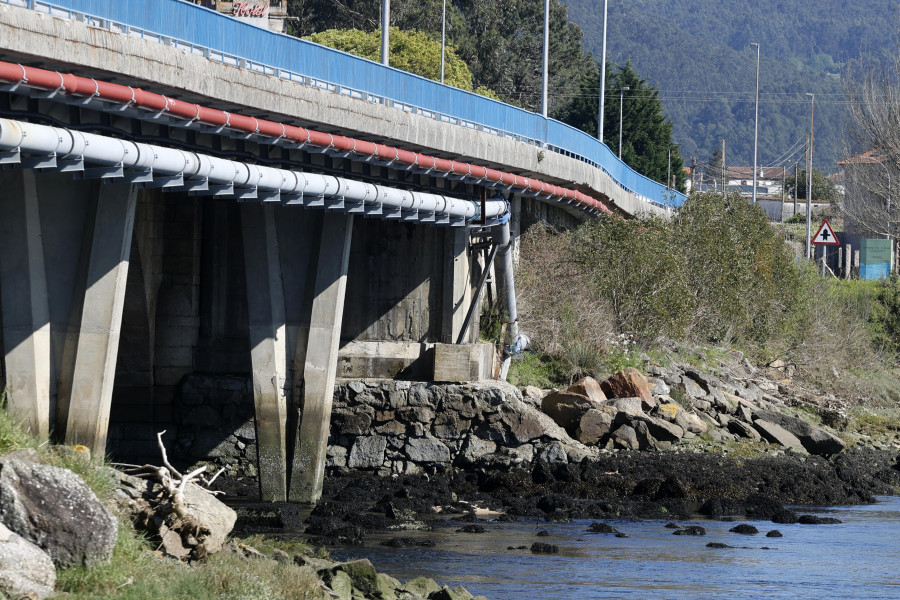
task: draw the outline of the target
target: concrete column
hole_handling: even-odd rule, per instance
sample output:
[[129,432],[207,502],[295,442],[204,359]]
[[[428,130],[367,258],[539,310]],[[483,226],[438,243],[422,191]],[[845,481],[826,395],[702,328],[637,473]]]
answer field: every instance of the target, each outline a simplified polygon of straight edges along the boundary
[[304,383],[303,406],[299,430],[299,444],[293,460],[289,500],[307,504],[315,503],[321,495],[333,397],[345,296],[348,265],[352,233],[353,216],[336,213],[325,213],[323,220],[310,322],[309,337],[304,368]]
[[[91,239],[88,247],[87,272],[84,288],[84,295],[78,327],[70,335],[76,336],[74,366],[71,374],[61,373],[60,396],[65,388],[68,392],[68,406],[66,432],[66,443],[88,445],[97,456],[105,454],[110,407],[113,389],[137,195],[137,188],[131,184],[99,184]],[[65,383],[62,379],[70,376],[71,380]]]
[[261,499],[265,501],[285,501],[287,497],[287,459],[286,432],[288,381],[286,372],[288,355],[283,284],[273,206],[257,204],[242,205],[243,240],[247,288],[253,388],[256,420],[258,462]]
[[[459,336],[471,303],[470,282],[471,271],[469,259],[467,252],[468,233],[465,227],[454,227],[447,230],[446,236],[443,289],[442,330],[442,342],[454,344]],[[470,332],[475,328],[470,327]]]
[[42,235],[34,171],[28,170],[0,172],[0,251],[0,304],[2,308],[3,346],[7,385],[9,411],[13,418],[24,423],[32,434],[47,439],[49,432],[51,373],[50,328],[49,309]]

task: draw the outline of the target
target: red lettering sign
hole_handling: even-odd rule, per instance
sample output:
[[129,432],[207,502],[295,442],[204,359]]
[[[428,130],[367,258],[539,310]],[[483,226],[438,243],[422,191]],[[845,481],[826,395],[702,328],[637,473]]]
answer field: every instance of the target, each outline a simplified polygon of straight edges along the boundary
[[262,17],[266,16],[266,10],[268,7],[268,3],[257,2],[253,3],[248,1],[235,1],[233,4],[233,15],[240,17]]

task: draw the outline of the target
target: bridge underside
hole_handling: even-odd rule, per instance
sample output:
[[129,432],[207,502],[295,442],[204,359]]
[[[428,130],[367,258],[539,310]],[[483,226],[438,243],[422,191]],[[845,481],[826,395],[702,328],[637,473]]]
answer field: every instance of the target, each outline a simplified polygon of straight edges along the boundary
[[[355,218],[351,215],[278,205],[239,202],[143,188],[127,183],[110,183],[29,169],[0,171],[0,343],[10,411],[35,433],[128,459],[156,456],[156,433],[167,428],[173,439],[186,410],[183,383],[196,374],[250,377],[253,389],[236,391],[253,397],[261,495],[266,500],[316,501],[321,485],[334,381],[336,375],[367,376],[360,366],[378,369],[390,365],[399,378],[433,379],[433,343],[457,341],[468,309],[484,264],[479,251],[470,248],[468,230]],[[379,350],[366,361],[352,355],[352,349],[375,345]],[[421,349],[402,357],[389,354],[396,345]],[[478,340],[477,310],[466,341]],[[546,217],[529,203],[528,221]],[[341,345],[350,353],[338,360]]]
[[[206,458],[219,440],[203,438],[203,422],[233,419],[235,428],[247,427],[241,407],[249,403],[262,499],[314,502],[320,494],[335,377],[380,376],[429,380],[435,378],[435,344],[477,343],[481,298],[476,287],[486,266],[489,236],[479,236],[476,226],[438,227],[399,213],[394,221],[283,203],[218,198],[213,189],[164,191],[162,179],[140,184],[120,167],[72,172],[54,156],[0,154],[0,185],[0,389],[6,388],[9,410],[38,436],[83,445],[118,459],[157,461],[157,432],[177,442],[170,456],[187,461]],[[214,106],[298,124],[315,124],[330,132],[360,132],[363,123],[373,127],[368,138],[507,169],[527,153],[530,174],[567,173],[556,180],[614,196],[623,192],[598,170],[561,155],[543,157],[532,146],[476,132],[225,65],[158,44],[0,4],[0,58],[100,76]],[[163,115],[140,115],[88,98],[66,98],[50,90],[24,92],[0,87],[0,117],[234,160],[472,201],[481,189],[477,182],[357,159],[333,152],[281,146],[254,137],[173,122]],[[569,227],[585,214],[567,204],[551,205],[508,193],[513,234],[537,220]],[[242,401],[215,408],[197,400],[197,378],[215,377]],[[468,352],[462,378],[491,376],[485,352]],[[472,306],[473,324],[464,325]]]

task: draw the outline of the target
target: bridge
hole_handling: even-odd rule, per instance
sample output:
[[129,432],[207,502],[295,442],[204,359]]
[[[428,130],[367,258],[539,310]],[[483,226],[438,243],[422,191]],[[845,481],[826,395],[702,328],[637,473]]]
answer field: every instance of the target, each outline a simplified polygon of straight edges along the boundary
[[262,499],[314,503],[321,491],[334,382],[337,376],[473,379],[495,375],[492,346],[477,343],[482,292],[490,274],[510,320],[507,343],[516,344],[514,272],[515,238],[523,227],[542,219],[567,225],[603,213],[667,213],[683,196],[634,172],[591,136],[539,115],[310,43],[254,27],[182,0],[0,0],[0,348],[4,349],[0,385],[6,386],[8,409],[35,433],[116,455],[153,454],[156,431],[182,422],[184,382],[199,375],[249,374]]

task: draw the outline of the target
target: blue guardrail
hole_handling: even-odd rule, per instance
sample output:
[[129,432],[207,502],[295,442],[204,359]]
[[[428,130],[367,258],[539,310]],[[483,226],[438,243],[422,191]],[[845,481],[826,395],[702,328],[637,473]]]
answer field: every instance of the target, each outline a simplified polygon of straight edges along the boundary
[[[313,43],[244,23],[224,14],[181,0],[0,0],[9,4],[23,5],[54,14],[70,11],[102,21],[111,21],[129,27],[129,33],[152,37],[221,60],[283,76],[330,88],[374,101],[399,104],[405,109],[493,133],[545,146],[549,149],[580,159],[606,171],[621,187],[657,205],[678,207],[686,196],[634,171],[594,137],[562,123],[525,110]],[[109,28],[109,23],[92,23]]]

